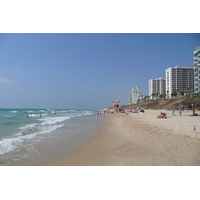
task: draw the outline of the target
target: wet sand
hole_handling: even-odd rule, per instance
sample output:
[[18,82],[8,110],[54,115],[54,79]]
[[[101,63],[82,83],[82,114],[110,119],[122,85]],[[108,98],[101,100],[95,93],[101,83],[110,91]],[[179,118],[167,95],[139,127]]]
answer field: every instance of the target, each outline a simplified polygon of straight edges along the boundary
[[[174,117],[171,111],[157,110],[146,110],[143,114],[135,113],[131,113],[127,115],[123,113],[116,113],[107,115],[105,122],[108,123],[100,128],[99,134],[96,138],[81,147],[74,153],[60,160],[51,163],[47,163],[46,166],[200,166],[200,116],[191,116],[193,111],[183,112],[181,117],[176,112]],[[169,118],[165,119],[156,117],[161,111],[166,112]],[[196,130],[193,129],[196,125]]]

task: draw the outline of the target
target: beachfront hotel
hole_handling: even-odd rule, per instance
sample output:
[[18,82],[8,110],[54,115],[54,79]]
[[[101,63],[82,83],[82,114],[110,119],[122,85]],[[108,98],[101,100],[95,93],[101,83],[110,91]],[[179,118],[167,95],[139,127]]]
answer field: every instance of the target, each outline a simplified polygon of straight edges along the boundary
[[199,93],[200,91],[200,46],[198,47],[197,47],[193,50],[193,54],[194,70],[194,93]]
[[194,75],[194,71],[192,67],[188,67],[176,66],[177,67],[173,67],[166,69],[166,90],[167,96],[171,98],[172,96],[172,92],[176,91],[177,92],[183,92],[187,94],[191,94],[193,93]]
[[[150,79],[149,82],[149,95],[151,98],[152,100],[154,95],[155,96],[159,97],[159,96],[166,93],[166,80],[161,77],[160,78],[154,79]],[[152,95],[153,93],[153,97]]]

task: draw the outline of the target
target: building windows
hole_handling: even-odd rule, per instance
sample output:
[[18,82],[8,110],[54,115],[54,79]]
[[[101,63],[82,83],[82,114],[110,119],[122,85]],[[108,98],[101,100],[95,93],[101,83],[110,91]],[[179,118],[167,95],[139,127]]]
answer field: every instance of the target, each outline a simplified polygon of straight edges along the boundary
[[196,47],[193,51],[194,68],[194,92],[197,93],[199,92],[200,84],[199,85],[200,79],[200,67],[199,62],[200,64],[200,58],[199,60],[200,56],[200,47]]
[[180,92],[182,91],[186,91],[190,93],[192,93],[192,88],[190,91],[186,88],[189,88],[192,84],[193,86],[193,77],[194,79],[193,68],[191,67],[185,67],[177,66],[173,68],[170,68],[166,69],[166,74],[170,74],[172,75],[168,78],[166,78],[167,82],[166,84],[167,86],[166,90],[170,91],[169,92],[169,97],[171,97],[171,93],[175,90]]

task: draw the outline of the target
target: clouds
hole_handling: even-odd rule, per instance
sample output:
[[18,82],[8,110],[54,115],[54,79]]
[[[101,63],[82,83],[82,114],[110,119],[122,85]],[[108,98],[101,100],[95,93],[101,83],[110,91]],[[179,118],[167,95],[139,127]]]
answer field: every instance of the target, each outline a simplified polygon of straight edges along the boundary
[[0,83],[11,84],[16,83],[16,81],[12,80],[6,78],[0,77]]

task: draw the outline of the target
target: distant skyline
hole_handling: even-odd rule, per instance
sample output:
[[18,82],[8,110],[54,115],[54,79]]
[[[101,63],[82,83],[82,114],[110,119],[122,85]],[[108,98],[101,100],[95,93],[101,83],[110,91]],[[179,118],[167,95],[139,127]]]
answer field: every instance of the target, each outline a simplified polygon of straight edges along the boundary
[[188,67],[193,67],[193,49],[200,45],[200,33],[59,33],[40,33],[36,34],[22,33],[17,33],[3,34],[0,34],[0,89],[1,95],[0,108],[53,108],[96,109],[104,107],[111,106],[113,100],[119,99],[123,105],[127,105],[132,88],[139,87],[145,95],[148,95],[148,80],[161,77],[165,78],[165,70],[170,67],[174,67],[178,65]]

